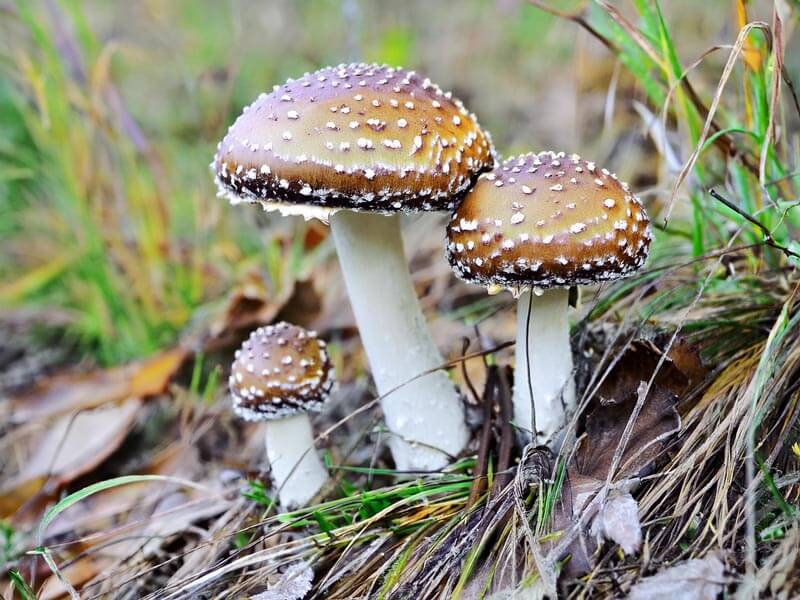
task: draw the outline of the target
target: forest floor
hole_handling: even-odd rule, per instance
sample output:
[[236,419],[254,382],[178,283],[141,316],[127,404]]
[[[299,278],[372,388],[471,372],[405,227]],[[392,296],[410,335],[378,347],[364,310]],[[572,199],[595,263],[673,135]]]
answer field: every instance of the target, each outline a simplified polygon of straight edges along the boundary
[[[490,295],[455,279],[442,255],[444,217],[427,215],[405,219],[405,242],[415,286],[453,379],[464,395],[472,441],[442,473],[394,472],[376,396],[325,225],[261,215],[254,207],[227,207],[210,192],[209,143],[198,149],[185,139],[218,136],[228,122],[209,106],[219,102],[232,115],[239,105],[233,65],[223,73],[209,67],[196,85],[214,88],[165,142],[148,141],[158,122],[142,130],[115,82],[110,53],[91,28],[98,26],[72,3],[44,2],[40,11],[22,2],[9,9],[9,76],[0,81],[3,141],[0,146],[0,409],[0,596],[7,598],[129,598],[248,597],[277,600],[309,598],[715,597],[795,597],[800,594],[800,280],[798,272],[800,109],[794,82],[799,52],[789,52],[800,17],[796,2],[777,3],[757,20],[749,3],[734,0],[713,37],[724,41],[691,54],[656,3],[633,1],[623,11],[601,2],[564,14],[537,0],[517,8],[530,29],[545,19],[559,42],[582,35],[573,64],[585,69],[577,86],[593,113],[570,124],[597,134],[593,150],[616,166],[641,194],[657,231],[651,260],[635,277],[583,290],[571,318],[579,406],[558,456],[542,447],[518,447],[510,419],[516,303],[509,293]],[[314,329],[327,341],[340,384],[333,401],[313,421],[319,447],[334,478],[310,507],[280,513],[263,459],[263,425],[237,420],[225,385],[235,349],[254,327],[283,320]],[[520,146],[504,119],[523,105],[488,109],[503,148]],[[413,60],[415,55],[398,41],[380,52]],[[541,134],[558,141],[560,112]],[[172,17],[154,11],[162,26]]]

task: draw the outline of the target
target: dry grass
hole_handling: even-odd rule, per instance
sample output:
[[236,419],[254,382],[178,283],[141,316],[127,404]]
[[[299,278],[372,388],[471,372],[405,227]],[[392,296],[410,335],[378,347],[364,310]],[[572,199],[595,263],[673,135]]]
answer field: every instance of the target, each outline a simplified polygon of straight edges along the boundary
[[[481,397],[474,446],[446,473],[397,482],[381,454],[374,399],[359,385],[346,386],[341,407],[323,419],[337,484],[313,508],[276,515],[268,493],[240,457],[257,453],[254,430],[241,431],[230,420],[213,365],[224,361],[238,330],[291,309],[295,318],[316,321],[332,337],[337,369],[348,382],[357,378],[362,360],[348,323],[340,317],[342,297],[318,299],[323,308],[297,310],[314,304],[292,283],[301,272],[325,286],[331,275],[316,266],[324,235],[312,227],[277,231],[264,246],[251,240],[232,248],[227,217],[194,223],[190,243],[170,236],[165,191],[139,172],[157,172],[159,158],[128,139],[101,135],[108,127],[101,110],[79,128],[60,128],[61,140],[33,140],[53,167],[43,186],[63,212],[45,262],[29,256],[28,270],[10,285],[0,286],[0,297],[66,304],[66,321],[106,363],[144,354],[184,338],[190,374],[170,373],[173,386],[140,413],[143,423],[98,473],[84,474],[69,489],[124,473],[190,474],[205,487],[202,492],[176,484],[131,497],[109,487],[86,510],[114,509],[108,519],[71,513],[43,539],[46,557],[88,598],[226,597],[258,593],[273,584],[289,592],[310,587],[308,598],[471,598],[561,591],[565,597],[622,597],[641,579],[687,559],[719,555],[726,566],[726,590],[747,596],[794,597],[800,584],[797,555],[800,454],[798,423],[800,384],[800,302],[797,273],[799,107],[790,71],[797,8],[791,3],[755,19],[739,0],[722,41],[682,60],[682,44],[655,3],[635,0],[621,8],[598,0],[569,13],[532,1],[602,44],[615,61],[606,99],[606,115],[622,104],[639,107],[618,116],[623,132],[616,138],[612,126],[600,137],[621,139],[633,113],[658,153],[657,168],[645,168],[649,186],[644,195],[658,232],[649,270],[632,279],[586,293],[573,340],[583,413],[575,418],[560,457],[538,449],[515,450],[507,417],[511,374],[501,367],[509,317],[504,298],[480,299],[431,261],[436,249],[415,245],[420,286],[430,290],[427,305],[455,316],[439,328],[467,337],[482,359],[456,360],[449,367]],[[600,543],[587,570],[577,572],[566,542],[580,538],[589,516],[577,514],[563,522],[572,458],[584,441],[586,415],[600,403],[600,392],[628,349],[645,339],[660,349],[659,360],[645,373],[637,404],[659,393],[661,369],[686,368],[689,383],[676,400],[682,424],[644,474],[625,473],[620,446],[595,504],[625,484],[637,500],[644,542],[640,552],[626,556],[614,542]],[[75,167],[88,156],[122,164],[134,216],[132,244],[102,228],[119,216],[98,204],[111,180]],[[105,108],[114,86],[100,85],[94,95],[70,81],[70,101],[45,85],[51,63],[29,67],[21,88],[62,114],[90,100]],[[21,554],[36,542],[7,530],[4,562],[38,584],[50,573],[48,565]],[[30,527],[59,490],[43,489],[25,508],[19,521]],[[241,282],[226,308],[209,317],[206,303],[233,280]],[[51,62],[54,48],[28,15],[34,39]],[[240,275],[265,256],[269,265],[266,276]],[[633,446],[635,410],[619,439]],[[27,246],[24,235],[7,243],[21,255]],[[77,144],[75,156],[54,156],[56,149]],[[250,481],[226,476],[223,466],[243,472]],[[97,261],[103,248],[110,248],[114,262]],[[77,239],[76,254],[57,252]],[[51,192],[66,178],[68,195]],[[31,419],[26,432],[50,423]],[[703,358],[703,370],[690,358],[695,350]],[[79,237],[70,227],[93,225]],[[42,209],[25,214],[25,219],[41,219]],[[95,299],[82,314],[80,304],[87,296]],[[65,217],[79,208],[75,223]],[[33,198],[42,188],[25,188]]]

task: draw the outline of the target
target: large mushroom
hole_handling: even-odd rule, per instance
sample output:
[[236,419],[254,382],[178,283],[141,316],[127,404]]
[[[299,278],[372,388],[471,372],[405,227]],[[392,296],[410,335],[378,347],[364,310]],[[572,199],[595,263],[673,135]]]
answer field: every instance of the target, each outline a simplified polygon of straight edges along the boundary
[[456,274],[466,282],[509,288],[518,297],[514,407],[514,420],[519,427],[534,432],[533,442],[552,444],[576,405],[568,321],[568,288],[624,277],[644,265],[651,239],[649,219],[639,199],[615,175],[575,155],[567,156],[563,153],[543,152],[509,158],[493,171],[483,175],[452,216],[447,231],[447,257]]
[[282,322],[255,330],[236,352],[229,380],[234,412],[247,421],[265,421],[265,447],[275,486],[278,490],[280,505],[285,508],[303,506],[314,497],[329,478],[328,472],[315,450],[313,430],[308,413],[320,410],[328,399],[335,380],[324,342],[316,337],[316,333],[288,323]]
[[234,202],[261,202],[265,209],[329,220],[351,304],[378,390],[390,437],[389,444],[398,470],[436,470],[446,465],[450,457],[462,451],[468,438],[460,396],[444,371],[438,370],[444,362],[429,333],[411,281],[402,244],[398,212],[451,211],[479,174],[495,164],[490,139],[459,101],[413,72],[378,65],[354,64],[326,68],[276,87],[244,110],[220,144],[213,165],[220,191]]

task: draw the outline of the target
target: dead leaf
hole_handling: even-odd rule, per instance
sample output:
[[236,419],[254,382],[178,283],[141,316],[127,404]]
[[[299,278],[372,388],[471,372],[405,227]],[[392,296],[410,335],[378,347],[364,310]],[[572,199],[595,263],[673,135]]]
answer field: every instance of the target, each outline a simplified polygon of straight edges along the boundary
[[[660,351],[650,342],[634,342],[620,359],[598,390],[597,397],[586,418],[584,435],[575,457],[575,471],[587,476],[605,480],[624,431],[637,403],[641,383],[651,379],[661,356]],[[670,360],[666,358],[655,378],[634,425],[620,464],[620,471],[614,475],[616,479],[625,479],[644,475],[663,450],[663,441],[678,430],[681,422],[676,407],[679,393],[685,390],[687,379]]]
[[276,317],[276,320],[281,320],[296,324],[308,328],[313,328],[316,320],[322,309],[322,300],[315,287],[312,281],[308,280],[296,281],[292,295],[283,306]]
[[703,558],[684,561],[657,574],[643,579],[631,588],[628,596],[628,600],[675,600],[684,598],[695,600],[715,600],[723,590],[727,580],[725,573],[725,567],[718,554],[712,553]]
[[175,348],[145,360],[114,368],[79,374],[57,375],[37,384],[30,390],[9,400],[10,421],[17,424],[99,406],[132,398],[143,398],[161,393],[186,359],[188,352],[182,348]]
[[35,440],[33,453],[25,462],[21,471],[7,482],[0,492],[0,516],[9,517],[46,485],[55,490],[64,484],[90,471],[106,459],[123,441],[133,423],[141,404],[141,400],[134,398],[118,405],[108,405],[61,417],[46,430],[42,438]]
[[592,523],[592,531],[597,539],[608,539],[618,544],[626,555],[632,555],[639,551],[642,540],[642,531],[639,516],[638,503],[628,491],[612,490]]
[[679,336],[675,340],[668,353],[668,356],[681,373],[685,375],[688,381],[688,388],[694,388],[703,381],[708,373],[708,369],[704,364],[698,347],[692,344],[684,337]]
[[302,600],[306,596],[313,586],[314,573],[310,566],[304,563],[297,563],[288,567],[275,583],[269,585],[269,589],[253,596],[253,600]]
[[[688,380],[668,357],[654,377],[662,352],[652,342],[638,341],[632,344],[614,366],[599,388],[585,421],[585,430],[568,470],[562,493],[562,502],[555,507],[553,526],[555,530],[566,530],[573,526],[579,527],[579,532],[565,552],[572,557],[564,571],[565,575],[578,575],[590,569],[594,552],[604,539],[615,541],[627,555],[637,552],[641,544],[642,535],[637,502],[630,492],[637,478],[650,472],[669,438],[679,430],[680,420],[676,407],[679,396],[686,388]],[[626,428],[641,398],[641,407],[609,487],[605,485]],[[646,396],[642,396],[646,388],[645,383],[652,378],[654,382]]]
[[217,338],[228,332],[239,330],[249,330],[274,320],[280,310],[290,298],[294,290],[294,282],[289,282],[277,293],[271,289],[259,271],[254,270],[247,273],[245,281],[238,285],[229,295],[224,306],[217,316],[213,319],[208,327],[208,335],[212,338]]
[[[48,539],[73,539],[76,532],[81,532],[82,537],[69,546],[69,553],[81,553],[80,558],[61,571],[73,587],[79,588],[130,562],[151,556],[169,542],[170,536],[185,530],[193,524],[216,516],[228,509],[233,502],[224,498],[224,491],[217,477],[212,476],[203,482],[205,489],[180,487],[169,484],[137,483],[104,490],[85,499],[61,513],[48,530]],[[170,475],[193,479],[204,470],[196,448],[182,445],[182,452],[168,447],[147,463],[145,472],[149,474]],[[39,593],[42,600],[62,598],[66,591],[59,578],[50,575]],[[107,540],[117,538],[116,543],[106,544]]]

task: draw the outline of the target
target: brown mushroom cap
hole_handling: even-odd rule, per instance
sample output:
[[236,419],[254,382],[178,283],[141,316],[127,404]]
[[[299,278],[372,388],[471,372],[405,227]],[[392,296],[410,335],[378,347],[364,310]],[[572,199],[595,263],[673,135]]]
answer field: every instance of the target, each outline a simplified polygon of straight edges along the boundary
[[271,94],[263,94],[240,115],[220,144],[212,165],[220,191],[236,203],[241,200],[275,202],[381,212],[450,210],[479,174],[495,165],[491,140],[460,101],[412,71],[370,64],[352,64],[326,68],[276,87]]
[[642,266],[648,254],[651,236],[648,217],[641,203],[616,176],[575,155],[567,156],[563,153],[543,152],[509,158],[493,171],[482,175],[452,216],[447,231],[447,257],[457,275],[467,282],[512,287],[532,286],[542,288],[588,284],[623,277]]
[[334,383],[333,371],[326,350],[326,343],[316,337],[316,333],[284,322],[256,329],[236,352],[229,380],[229,386],[233,399],[233,407],[237,415],[246,420],[268,420],[284,418],[299,412],[318,411],[327,400]]

